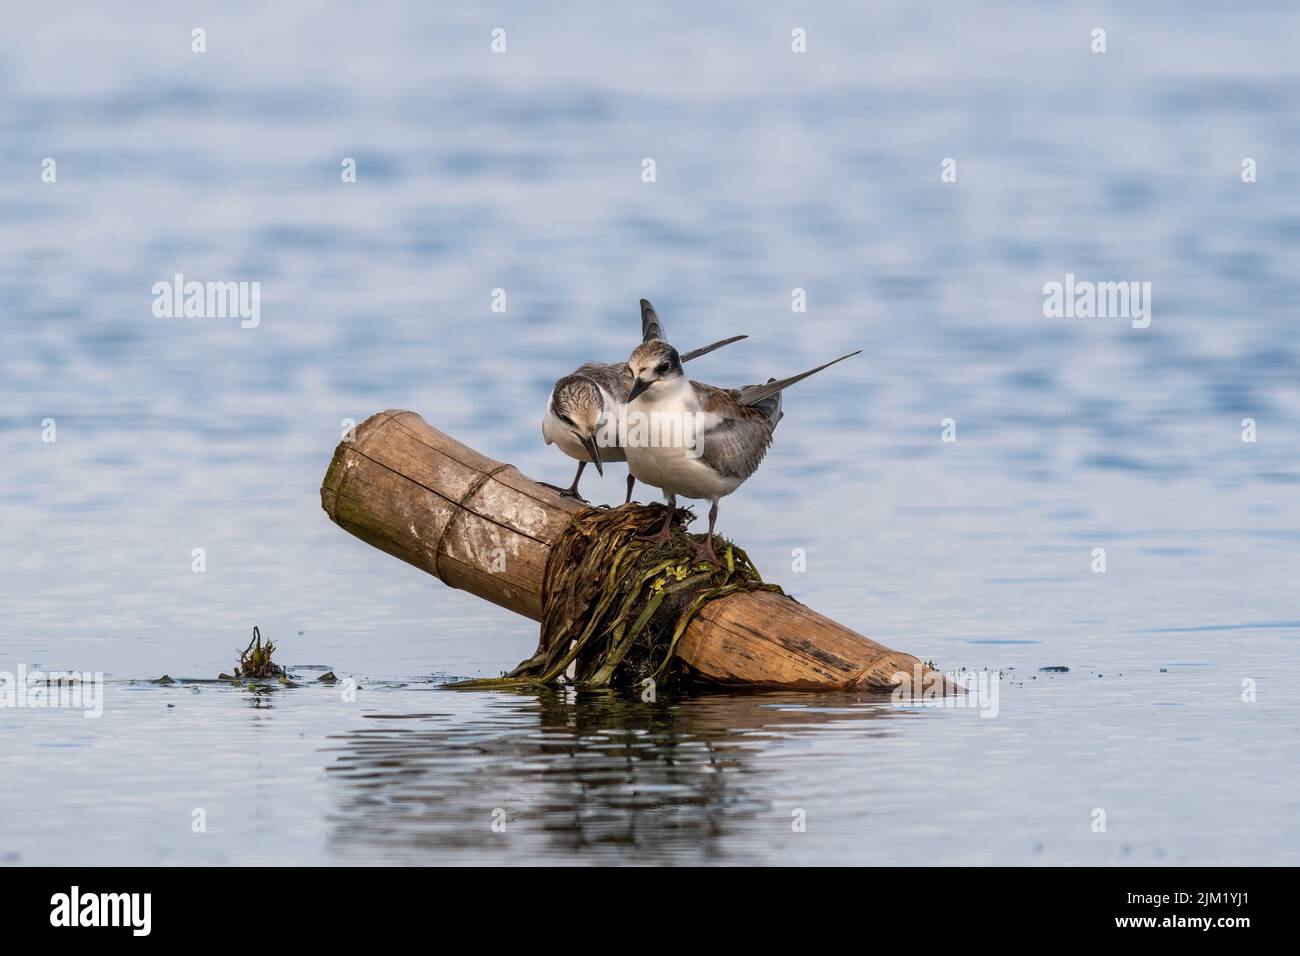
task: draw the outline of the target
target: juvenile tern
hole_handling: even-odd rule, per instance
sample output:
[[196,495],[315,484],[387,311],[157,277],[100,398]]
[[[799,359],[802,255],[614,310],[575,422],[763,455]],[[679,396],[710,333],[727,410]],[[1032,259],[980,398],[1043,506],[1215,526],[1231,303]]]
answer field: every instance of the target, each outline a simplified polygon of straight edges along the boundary
[[[795,376],[729,390],[686,379],[682,370],[683,359],[672,345],[662,340],[649,340],[636,348],[627,362],[634,378],[627,400],[628,438],[623,450],[631,477],[662,489],[669,507],[663,528],[645,539],[661,541],[669,536],[678,496],[710,500],[709,531],[694,560],[719,563],[711,544],[720,498],[732,493],[757,470],[771,443],[774,428],[781,419],[781,392],[787,387],[858,353],[861,349]],[[638,433],[637,424],[649,421],[649,429]]]

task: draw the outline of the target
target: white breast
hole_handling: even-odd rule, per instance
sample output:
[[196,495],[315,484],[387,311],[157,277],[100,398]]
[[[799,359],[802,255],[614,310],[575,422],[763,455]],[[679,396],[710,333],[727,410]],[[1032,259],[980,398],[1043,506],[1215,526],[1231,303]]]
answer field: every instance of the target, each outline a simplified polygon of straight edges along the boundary
[[661,489],[667,494],[700,499],[725,496],[733,492],[742,482],[738,479],[721,475],[698,459],[688,457],[682,448],[636,448],[628,447],[626,451],[629,470],[639,481]]
[[657,487],[668,494],[692,498],[710,498],[728,495],[741,485],[741,480],[717,473],[688,447],[678,442],[652,440],[665,437],[663,428],[647,427],[643,433],[652,439],[649,443],[636,441],[635,415],[647,416],[644,421],[670,422],[689,416],[696,440],[703,441],[702,428],[709,423],[702,413],[693,388],[683,377],[675,387],[655,386],[626,408],[629,423],[625,451],[630,472],[641,482]]

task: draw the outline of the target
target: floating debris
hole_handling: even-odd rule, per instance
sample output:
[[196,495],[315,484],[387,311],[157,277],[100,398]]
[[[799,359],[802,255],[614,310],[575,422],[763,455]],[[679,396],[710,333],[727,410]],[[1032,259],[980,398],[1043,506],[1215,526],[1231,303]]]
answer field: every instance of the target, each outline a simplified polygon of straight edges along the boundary
[[272,657],[275,645],[269,640],[263,645],[259,627],[253,626],[253,637],[245,651],[241,652],[233,678],[228,678],[223,674],[222,679],[263,679],[283,677],[287,676],[284,668],[273,662]]
[[337,681],[338,679],[333,671],[329,671],[317,678],[317,682],[323,682],[332,683]]
[[1056,673],[1068,673],[1069,670],[1068,666],[1055,665],[1053,666],[1047,666],[1038,668],[1040,672]]
[[162,677],[154,681],[155,684],[162,685],[172,685],[178,682],[168,675],[164,674]]

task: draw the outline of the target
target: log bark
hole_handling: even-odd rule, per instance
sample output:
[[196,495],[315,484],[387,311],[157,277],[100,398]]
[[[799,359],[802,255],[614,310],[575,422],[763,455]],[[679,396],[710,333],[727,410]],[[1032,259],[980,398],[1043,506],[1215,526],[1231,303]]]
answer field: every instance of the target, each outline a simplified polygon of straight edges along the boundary
[[[331,519],[346,531],[458,588],[538,621],[543,614],[542,580],[549,554],[573,515],[587,507],[529,479],[512,466],[492,460],[434,428],[412,411],[390,410],[373,416],[357,427],[354,440],[339,444],[321,487],[322,506]],[[783,595],[761,591],[736,593],[708,603],[684,633],[676,652],[695,678],[709,683],[791,689],[888,689],[928,671],[914,656],[888,649]]]

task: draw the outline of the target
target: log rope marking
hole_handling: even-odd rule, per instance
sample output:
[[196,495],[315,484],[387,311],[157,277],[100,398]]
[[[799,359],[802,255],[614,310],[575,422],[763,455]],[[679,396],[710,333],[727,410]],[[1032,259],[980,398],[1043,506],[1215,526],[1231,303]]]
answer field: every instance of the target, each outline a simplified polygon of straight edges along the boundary
[[455,509],[450,517],[446,522],[434,546],[434,555],[435,573],[437,577],[442,578],[441,568],[442,546],[448,535],[463,513],[468,512],[467,502],[482,489],[486,482],[492,479],[499,473],[514,466],[507,464],[502,464],[496,468],[484,473],[471,484],[469,488],[456,504]]

